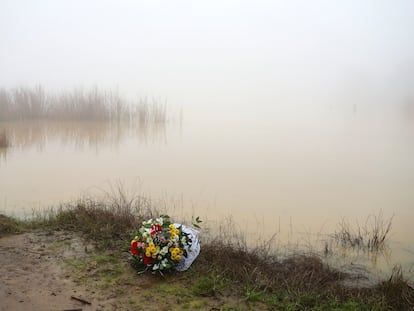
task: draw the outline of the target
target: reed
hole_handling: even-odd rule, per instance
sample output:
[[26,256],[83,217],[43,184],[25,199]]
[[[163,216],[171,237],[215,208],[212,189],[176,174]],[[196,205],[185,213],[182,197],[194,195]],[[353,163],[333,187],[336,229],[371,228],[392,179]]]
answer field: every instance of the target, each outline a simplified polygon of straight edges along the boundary
[[7,132],[3,130],[3,131],[0,132],[0,148],[6,148],[10,147],[11,144],[9,139],[6,133]]
[[167,122],[167,117],[166,106],[155,101],[141,100],[137,102],[129,102],[124,99],[116,92],[106,91],[102,91],[97,88],[93,88],[89,90],[77,89],[70,92],[65,92],[55,95],[46,93],[43,87],[39,86],[34,88],[21,87],[8,90],[4,88],[0,89],[0,121],[37,120],[72,121],[87,121],[124,122],[135,121],[144,123],[149,122]]
[[344,219],[338,224],[339,230],[335,232],[332,236],[335,241],[343,247],[347,247],[365,250],[372,252],[376,252],[385,250],[389,234],[391,230],[393,217],[385,220],[381,212],[376,215],[371,215],[367,217],[365,224],[361,226],[357,224],[353,226],[347,221]]

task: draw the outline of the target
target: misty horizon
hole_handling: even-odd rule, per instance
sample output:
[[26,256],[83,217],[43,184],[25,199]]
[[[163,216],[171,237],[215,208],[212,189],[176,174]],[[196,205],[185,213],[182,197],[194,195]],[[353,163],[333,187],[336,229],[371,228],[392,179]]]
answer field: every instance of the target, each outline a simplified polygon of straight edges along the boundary
[[150,96],[167,98],[169,103],[189,110],[223,107],[249,110],[251,105],[271,111],[273,106],[308,106],[321,104],[340,105],[355,104],[369,106],[400,105],[414,97],[414,4],[410,1],[349,1],[342,3],[323,1],[256,2],[250,1],[211,1],[204,3],[169,1],[87,1],[56,2],[52,1],[13,1],[0,3],[0,34],[2,41],[0,52],[0,86],[5,88],[42,86],[54,93],[81,87],[117,90],[122,95],[131,98]]
[[414,155],[414,0],[289,1],[216,0],[208,1],[170,0],[12,1],[0,1],[0,212],[24,218],[36,208],[43,211],[81,197],[91,189],[107,191],[105,187],[118,181],[157,200],[185,219],[197,214],[213,227],[229,216],[243,230],[248,242],[265,241],[276,234],[279,242],[302,243],[309,240],[309,246],[320,245],[320,236],[334,233],[339,219],[361,224],[371,215],[382,215],[393,223],[389,244],[392,257],[365,258],[374,270],[392,271],[391,264],[401,264],[402,270],[413,280]]

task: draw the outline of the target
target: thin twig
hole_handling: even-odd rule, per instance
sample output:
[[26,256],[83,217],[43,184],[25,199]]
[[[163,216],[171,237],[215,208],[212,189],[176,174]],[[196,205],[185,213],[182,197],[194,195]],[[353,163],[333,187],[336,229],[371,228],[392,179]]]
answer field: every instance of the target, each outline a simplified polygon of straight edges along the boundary
[[75,296],[71,296],[72,299],[79,301],[86,304],[91,305],[91,302],[88,301],[81,298]]

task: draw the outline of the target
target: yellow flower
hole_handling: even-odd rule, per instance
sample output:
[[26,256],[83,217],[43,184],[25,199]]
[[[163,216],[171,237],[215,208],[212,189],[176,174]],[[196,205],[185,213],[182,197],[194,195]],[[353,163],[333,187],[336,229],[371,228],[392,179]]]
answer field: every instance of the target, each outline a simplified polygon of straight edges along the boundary
[[155,246],[154,242],[150,243],[146,249],[145,255],[148,257],[153,257],[151,258],[155,259],[160,250],[160,246]]
[[180,233],[180,230],[176,228],[174,228],[176,227],[172,224],[169,225],[170,230],[166,233],[169,233],[173,238]]
[[169,250],[171,254],[171,259],[175,261],[177,261],[181,260],[182,254],[183,256],[183,251],[178,247],[173,247],[169,249]]

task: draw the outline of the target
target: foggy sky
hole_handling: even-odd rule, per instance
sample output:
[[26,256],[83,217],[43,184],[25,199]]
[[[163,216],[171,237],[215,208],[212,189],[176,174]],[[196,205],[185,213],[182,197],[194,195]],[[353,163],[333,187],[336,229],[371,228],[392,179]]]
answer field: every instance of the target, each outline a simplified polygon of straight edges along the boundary
[[88,87],[96,85],[102,88],[118,89],[120,93],[132,96],[148,95],[165,97],[174,103],[194,105],[201,104],[238,106],[248,103],[271,105],[277,102],[292,103],[331,100],[346,101],[352,99],[389,102],[398,101],[414,94],[414,1],[362,1],[358,0],[346,1],[228,1],[224,0],[206,1],[137,1],[110,1],[0,0],[0,87],[43,85],[48,90],[70,89],[78,86]]

